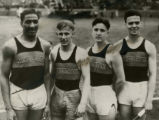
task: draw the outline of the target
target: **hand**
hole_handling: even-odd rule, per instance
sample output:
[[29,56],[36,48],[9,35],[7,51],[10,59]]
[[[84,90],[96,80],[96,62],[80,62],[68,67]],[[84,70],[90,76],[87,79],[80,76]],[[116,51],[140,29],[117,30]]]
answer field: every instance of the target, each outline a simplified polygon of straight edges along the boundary
[[51,120],[50,108],[49,105],[46,105],[46,106],[43,113],[43,119],[41,120]]
[[85,112],[86,108],[86,105],[84,104],[79,104],[76,110],[76,114],[75,112],[76,117],[82,117]]
[[7,112],[7,120],[17,120],[16,114],[14,110],[12,109],[8,109]]
[[145,110],[152,110],[153,106],[152,101],[146,101],[144,106],[145,108]]

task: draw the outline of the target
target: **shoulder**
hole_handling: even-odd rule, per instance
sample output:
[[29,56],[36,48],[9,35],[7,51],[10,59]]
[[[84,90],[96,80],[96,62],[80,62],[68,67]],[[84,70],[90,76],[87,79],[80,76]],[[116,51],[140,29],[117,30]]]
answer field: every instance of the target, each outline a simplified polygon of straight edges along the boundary
[[86,49],[79,47],[77,47],[76,55],[79,59],[83,60],[81,59],[86,59],[88,57],[88,53]]
[[11,54],[15,54],[17,52],[17,48],[14,38],[13,38],[11,39],[10,39],[4,43],[4,44],[2,48],[2,54],[9,54],[7,55]]
[[51,46],[49,42],[46,40],[40,37],[38,37],[40,42],[42,45],[42,46],[46,47],[50,47]]
[[52,48],[50,53],[51,57],[56,58],[57,53],[60,46],[60,44],[55,45],[53,48]]
[[85,48],[77,47],[76,56],[75,60],[76,58],[76,63],[78,63],[78,65],[82,66],[80,65],[84,66],[82,65],[88,65],[89,61],[89,58],[87,50],[83,49]]
[[118,41],[112,45],[111,50],[113,50],[113,52],[119,52],[121,49],[123,45],[123,39],[122,39]]
[[86,47],[87,54],[91,48],[92,47],[88,47],[87,49]]
[[156,54],[156,48],[154,44],[148,40],[145,40],[145,48],[147,53],[150,54]]
[[[117,50],[116,46],[112,45],[111,44],[108,48],[107,53],[107,57],[106,58],[110,61],[112,61],[112,62],[117,60],[121,57],[118,49],[117,51],[116,48]],[[108,59],[108,58],[109,58],[110,59]]]
[[48,41],[43,39],[39,37],[38,37],[42,47],[45,52],[49,52],[50,50],[51,45]]

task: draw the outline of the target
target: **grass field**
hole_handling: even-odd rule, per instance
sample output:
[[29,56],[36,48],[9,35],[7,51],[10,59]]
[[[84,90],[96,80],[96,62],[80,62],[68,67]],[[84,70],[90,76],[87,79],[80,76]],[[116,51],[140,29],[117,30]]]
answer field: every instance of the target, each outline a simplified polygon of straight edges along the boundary
[[[91,25],[92,19],[75,19],[76,28],[76,32],[74,38],[74,43],[84,48],[86,48],[92,44],[93,42],[91,38]],[[3,43],[10,38],[20,33],[21,31],[20,22],[19,24],[19,19],[15,17],[0,17],[0,50],[1,50]],[[54,45],[58,43],[58,41],[56,37],[55,31],[56,23],[61,19],[55,18],[50,19],[48,18],[41,18],[40,23],[38,35],[47,40],[52,42],[53,44]],[[159,51],[159,33],[158,28],[159,20],[156,18],[145,18],[144,21],[142,32],[142,33],[144,36],[155,44],[158,51]],[[116,19],[114,19],[110,20],[111,26],[110,33],[110,37],[109,41],[112,43],[116,42],[117,41],[127,35],[127,32],[125,28],[124,21],[120,18]],[[147,120],[158,120],[159,118],[159,101],[155,101],[154,104],[154,108],[151,112],[150,110]],[[155,96],[159,96],[159,78],[157,74],[157,80]],[[158,71],[159,71],[159,62],[157,67]],[[159,53],[157,58],[158,60],[159,61]],[[0,55],[1,57],[1,52]],[[1,62],[1,58],[0,60]],[[1,96],[0,98],[1,100]]]

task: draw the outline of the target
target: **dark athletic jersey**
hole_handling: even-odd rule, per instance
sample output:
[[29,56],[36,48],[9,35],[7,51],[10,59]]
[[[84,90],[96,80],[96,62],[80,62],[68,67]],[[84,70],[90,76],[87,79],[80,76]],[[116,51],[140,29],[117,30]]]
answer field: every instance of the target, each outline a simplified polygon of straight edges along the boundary
[[24,89],[33,89],[39,86],[44,83],[44,58],[45,56],[41,46],[40,41],[38,38],[37,41],[34,47],[32,48],[27,48],[22,45],[15,36],[15,40],[17,48],[17,53],[14,58],[12,66],[11,74],[10,79],[11,82],[20,87]]
[[113,83],[113,72],[111,68],[110,68],[106,62],[106,58],[105,60],[107,48],[109,47],[109,43],[108,45],[106,45],[104,49],[101,52],[97,53],[93,53],[92,48],[92,47],[89,49],[88,54],[90,57],[90,67],[91,75],[90,73],[91,77],[91,86],[95,86],[110,85]]
[[123,43],[122,48],[120,52],[121,55],[123,60],[124,68],[125,73],[126,81],[135,82],[148,81],[148,55],[145,48],[145,38],[139,47],[135,49],[133,49],[129,48],[125,39],[123,39]]
[[70,57],[66,60],[62,60],[60,54],[60,48],[58,49],[57,56],[55,62],[55,85],[59,88],[66,91],[72,90],[79,89],[79,85],[81,74],[81,72],[78,67],[76,63],[75,58],[77,47],[76,45]]

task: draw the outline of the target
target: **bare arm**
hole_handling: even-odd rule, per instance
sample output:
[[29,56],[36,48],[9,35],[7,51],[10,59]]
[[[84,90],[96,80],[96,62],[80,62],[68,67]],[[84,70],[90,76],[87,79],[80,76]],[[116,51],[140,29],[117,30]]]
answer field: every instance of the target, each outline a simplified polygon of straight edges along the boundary
[[112,57],[112,67],[114,71],[116,79],[115,88],[117,95],[118,95],[123,87],[123,86],[125,82],[125,76],[123,66],[123,62],[121,57],[119,53],[114,53],[114,55]]
[[155,89],[156,81],[156,75],[157,67],[156,69],[157,64],[156,59],[156,49],[154,45],[148,41],[144,42],[146,43],[145,45],[148,55],[149,55],[148,58],[149,74],[148,87],[147,97],[145,105],[145,108],[148,110],[152,109],[152,101]]
[[51,84],[50,82],[51,88],[50,87],[51,93],[53,92],[55,80],[54,77],[54,57],[52,52],[51,51],[49,58],[49,72],[51,79]]
[[55,83],[55,76],[54,78],[55,74],[55,71],[54,73],[55,69],[54,64],[57,54],[59,46],[60,45],[57,45],[53,48],[52,49],[49,56],[49,72],[51,79],[51,89],[50,87],[51,91],[51,94],[53,92]]
[[47,104],[49,107],[50,103],[50,81],[49,68],[49,56],[50,50],[50,46],[51,45],[47,44],[43,47],[45,47],[45,67],[44,78],[44,82],[47,93]]
[[86,51],[82,49],[78,55],[78,53],[76,54],[80,57],[83,56],[81,57],[83,58],[79,58],[78,65],[80,66],[82,74],[83,81],[82,92],[81,100],[78,108],[78,112],[81,113],[85,112],[85,109],[87,102],[90,89],[90,71],[89,58]]
[[8,117],[7,119],[13,120],[13,119],[15,116],[15,114],[12,108],[10,97],[10,91],[9,78],[11,70],[12,63],[15,52],[12,48],[6,45],[5,44],[2,50],[2,57],[1,72],[1,86],[3,98],[7,112],[7,117]]

